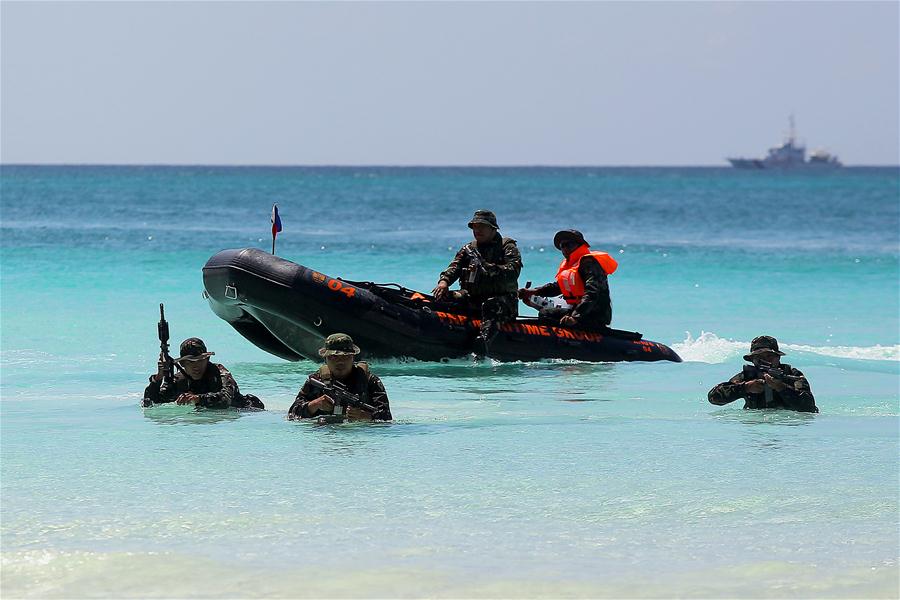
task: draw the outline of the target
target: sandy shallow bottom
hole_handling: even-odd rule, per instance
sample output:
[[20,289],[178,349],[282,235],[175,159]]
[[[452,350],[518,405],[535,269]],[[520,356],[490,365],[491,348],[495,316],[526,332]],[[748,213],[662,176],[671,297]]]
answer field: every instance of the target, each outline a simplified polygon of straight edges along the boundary
[[219,598],[231,597],[316,598],[426,597],[439,598],[661,598],[680,597],[703,598],[737,597],[744,598],[897,598],[900,587],[900,571],[896,562],[875,567],[859,567],[836,571],[809,564],[773,562],[737,565],[729,568],[654,576],[593,581],[587,573],[583,581],[555,581],[552,573],[526,574],[515,580],[492,578],[490,573],[459,573],[387,569],[354,571],[350,565],[321,568],[273,569],[235,565],[173,554],[97,553],[55,553],[37,551],[2,554],[2,594],[4,598]]

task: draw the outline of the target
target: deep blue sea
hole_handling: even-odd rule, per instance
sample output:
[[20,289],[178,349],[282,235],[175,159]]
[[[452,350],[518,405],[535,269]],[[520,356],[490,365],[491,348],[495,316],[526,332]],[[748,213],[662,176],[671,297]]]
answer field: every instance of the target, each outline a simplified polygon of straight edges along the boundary
[[[0,427],[2,597],[897,597],[900,586],[900,457],[900,169],[847,168],[831,172],[746,172],[719,168],[312,168],[0,166]],[[519,283],[550,281],[561,258],[550,242],[556,230],[574,227],[620,262],[610,281],[615,325],[672,346],[685,363],[494,362],[471,359],[439,363],[380,361],[371,366],[388,389],[395,422],[324,427],[286,421],[286,410],[314,363],[287,363],[252,346],[212,313],[202,295],[201,266],[222,248],[271,247],[269,215],[277,201],[284,225],[276,253],[327,274],[429,290],[470,232],[466,225],[475,208],[495,210],[503,234],[518,239],[525,266]],[[158,355],[158,303],[165,302],[174,342],[200,335],[246,391],[263,398],[267,412],[198,411],[177,405],[140,409],[140,396]],[[816,415],[713,406],[705,400],[708,389],[739,371],[750,340],[759,333],[777,336],[789,362],[807,374],[821,412]]]

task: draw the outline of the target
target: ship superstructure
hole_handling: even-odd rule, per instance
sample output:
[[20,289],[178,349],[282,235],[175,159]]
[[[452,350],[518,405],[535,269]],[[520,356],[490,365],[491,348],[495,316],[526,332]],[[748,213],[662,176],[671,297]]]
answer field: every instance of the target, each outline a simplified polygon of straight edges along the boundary
[[818,149],[811,153],[807,161],[806,156],[806,147],[796,141],[796,135],[794,118],[792,114],[789,119],[789,132],[787,138],[781,145],[770,148],[765,158],[731,158],[727,159],[734,167],[748,169],[785,169],[815,167],[837,168],[842,166],[837,157],[824,150]]

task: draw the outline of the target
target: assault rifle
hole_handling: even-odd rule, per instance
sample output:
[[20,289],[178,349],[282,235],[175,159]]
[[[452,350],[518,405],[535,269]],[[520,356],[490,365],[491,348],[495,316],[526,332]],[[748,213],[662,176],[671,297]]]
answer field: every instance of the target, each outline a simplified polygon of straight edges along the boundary
[[361,409],[374,415],[380,412],[378,408],[370,404],[363,402],[358,395],[351,392],[343,383],[336,381],[325,382],[314,377],[309,377],[307,381],[322,394],[330,397],[335,402],[334,413],[330,415],[324,415],[317,417],[317,423],[322,424],[341,423],[345,420],[347,408],[352,407]]
[[467,279],[467,283],[472,284],[476,283],[481,273],[486,273],[483,259],[479,251],[467,244],[463,247],[465,253],[468,257],[469,261],[469,265]]
[[760,360],[757,368],[758,372],[766,374],[787,384],[792,384],[801,379],[801,377],[789,375],[785,372],[783,368],[778,368]]
[[160,302],[160,319],[158,323],[158,337],[160,342],[161,358],[165,362],[164,374],[164,378],[169,378],[173,377],[175,368],[181,371],[181,366],[176,363],[169,354],[169,326],[164,314],[164,305]]
[[765,373],[776,379],[788,385],[792,385],[802,377],[788,375],[782,367],[776,367],[760,360],[757,365],[745,365],[744,370],[745,379],[762,379]]
[[[789,375],[781,368],[776,367],[769,363],[761,361],[754,365],[745,365],[744,370],[745,379],[751,380],[756,379],[763,379],[763,375],[767,374],[773,378],[778,380],[784,384],[791,386],[797,381],[801,379],[801,377]],[[764,391],[766,406],[770,405],[773,399],[773,389],[766,383]]]
[[[172,381],[176,366],[180,372],[181,368],[172,358],[169,354],[169,340],[170,336],[168,323],[165,318],[164,309],[164,305],[160,302],[160,319],[158,323],[158,338],[160,342],[160,359],[163,363],[163,367],[162,371],[163,377],[163,381]],[[150,406],[152,403],[148,398],[144,398],[142,404],[146,407]]]
[[174,361],[169,354],[169,340],[170,336],[168,323],[165,318],[164,311],[164,306],[161,302],[159,306],[160,314],[160,319],[158,323],[158,336],[160,343],[160,348],[161,352],[160,357],[164,363],[163,378],[172,378],[174,367]]

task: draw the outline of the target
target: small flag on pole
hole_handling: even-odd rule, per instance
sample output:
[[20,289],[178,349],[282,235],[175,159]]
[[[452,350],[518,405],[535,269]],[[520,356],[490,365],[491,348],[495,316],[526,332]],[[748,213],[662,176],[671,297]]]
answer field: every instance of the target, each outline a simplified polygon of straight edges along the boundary
[[277,204],[273,204],[271,216],[272,230],[272,254],[275,255],[275,242],[277,234],[282,231],[282,224],[279,213],[278,209]]

